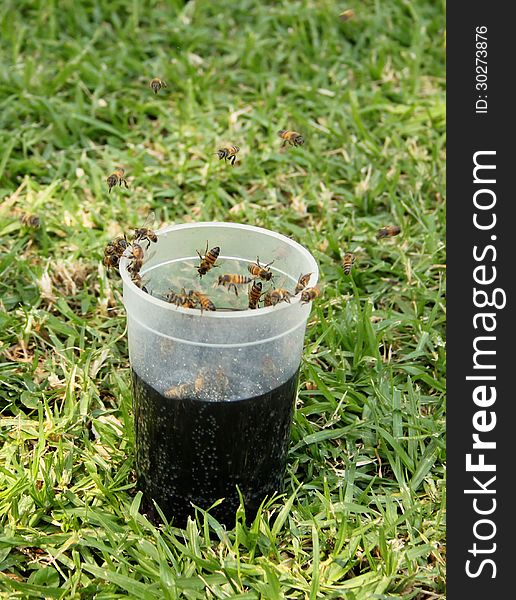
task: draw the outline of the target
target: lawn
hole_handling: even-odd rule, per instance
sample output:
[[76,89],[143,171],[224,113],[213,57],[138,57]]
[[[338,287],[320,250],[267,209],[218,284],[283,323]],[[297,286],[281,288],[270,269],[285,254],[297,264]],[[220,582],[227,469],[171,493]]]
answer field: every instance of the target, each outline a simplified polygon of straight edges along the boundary
[[[0,13],[0,597],[88,599],[341,598],[348,600],[445,598],[445,512],[445,5],[431,0],[354,1],[343,4],[327,0],[182,2],[175,0],[3,0]],[[313,305],[307,329],[284,493],[267,500],[254,521],[240,507],[233,528],[224,528],[207,512],[199,511],[185,529],[153,525],[138,511],[141,499],[135,488],[133,419],[125,318],[119,277],[102,266],[103,248],[116,236],[142,224],[153,211],[158,225],[215,220],[258,225],[292,237],[311,251],[320,266],[322,298]],[[281,150],[280,129],[295,129],[305,137],[305,145]],[[213,154],[223,144],[237,144],[241,149],[234,167]],[[129,187],[107,188],[106,177],[118,166],[124,167]],[[378,229],[393,223],[402,228],[397,237],[376,239]],[[342,257],[350,251],[357,257],[350,275],[343,274]],[[168,86],[155,95],[148,85],[153,76],[163,78]],[[349,7],[356,11],[353,19],[341,21],[338,14]],[[39,228],[23,217],[39,216]]]

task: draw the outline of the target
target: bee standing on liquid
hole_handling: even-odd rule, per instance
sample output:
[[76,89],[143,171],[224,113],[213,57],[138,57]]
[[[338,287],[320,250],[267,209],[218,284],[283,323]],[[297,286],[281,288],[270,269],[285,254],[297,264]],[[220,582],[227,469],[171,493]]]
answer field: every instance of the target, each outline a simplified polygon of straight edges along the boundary
[[259,261],[259,257],[257,257],[256,263],[249,264],[248,269],[249,273],[255,278],[259,278],[265,280],[263,281],[268,281],[272,279],[273,275],[270,269],[268,267],[275,261],[272,261],[262,266]]
[[233,288],[237,297],[238,295],[237,285],[245,285],[251,282],[253,280],[250,277],[238,274],[226,274],[219,276],[218,285],[227,286],[229,292]]
[[290,299],[291,295],[289,291],[283,288],[279,288],[272,290],[268,291],[264,298],[264,307],[270,306],[274,306],[282,301],[290,303]]
[[204,310],[209,311],[215,311],[216,309],[215,305],[207,295],[202,293],[198,291],[191,292],[191,293],[197,301],[201,310],[201,314]]
[[128,188],[127,182],[124,176],[125,172],[124,168],[118,167],[107,179],[107,181],[109,188],[108,192],[110,193],[112,188],[117,185],[122,186],[122,183],[124,183],[125,187]]
[[134,242],[140,242],[146,239],[147,243],[147,250],[152,242],[157,244],[158,238],[156,233],[150,227],[154,221],[154,213],[150,213],[147,218],[143,226],[134,230]]
[[261,298],[262,294],[262,285],[261,281],[253,281],[248,295],[249,301],[248,305],[249,309],[254,309],[258,308],[258,304]]
[[198,373],[195,379],[193,388],[196,395],[201,394],[204,390],[206,386],[207,373],[207,369],[203,368]]
[[185,384],[176,385],[169,388],[164,392],[164,397],[172,399],[180,399],[185,398],[191,395],[194,391],[194,385],[190,383],[183,383]]
[[220,247],[213,247],[208,253],[208,243],[207,241],[204,257],[196,250],[197,253],[201,261],[198,267],[195,267],[197,270],[201,279],[212,267],[219,267],[215,263],[220,253]]
[[298,132],[290,130],[279,130],[278,135],[283,141],[282,147],[284,147],[287,143],[293,146],[299,146],[304,144],[304,138]]
[[217,367],[219,368],[215,369],[213,380],[215,392],[219,394],[219,395],[223,395],[226,391],[229,385],[229,378],[221,367]]
[[392,237],[397,235],[401,232],[401,228],[399,226],[395,225],[389,225],[384,227],[379,230],[376,237],[379,239],[381,238],[388,237]]
[[166,82],[159,78],[153,78],[150,82],[150,86],[154,93],[157,94],[162,88],[166,88],[167,86]]
[[294,295],[296,295],[300,293],[308,284],[312,273],[307,273],[309,274],[300,275],[300,276],[297,283],[295,288]]
[[194,296],[194,292],[190,289],[187,293],[183,287],[182,292],[178,293],[171,291],[165,297],[166,301],[179,307],[186,308],[195,308],[197,302]]
[[214,395],[219,396],[223,396],[229,384],[229,379],[222,368],[218,367],[217,369],[212,370],[208,368],[202,368],[198,373],[194,381],[193,390],[196,396],[207,398]]
[[315,286],[314,287],[304,290],[301,294],[301,303],[305,304],[310,302],[319,297],[320,297],[321,293],[319,288]]
[[355,261],[355,255],[349,252],[344,254],[343,261],[343,267],[344,273],[345,275],[349,275]]
[[240,149],[238,146],[234,145],[235,146],[229,146],[218,149],[216,153],[221,161],[223,159],[230,162],[233,167],[236,160],[236,156]]

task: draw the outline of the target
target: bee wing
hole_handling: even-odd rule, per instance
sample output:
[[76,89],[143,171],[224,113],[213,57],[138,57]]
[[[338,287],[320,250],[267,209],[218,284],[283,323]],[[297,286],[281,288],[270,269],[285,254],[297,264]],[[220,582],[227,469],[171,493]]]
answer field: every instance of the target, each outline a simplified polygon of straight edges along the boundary
[[147,216],[142,228],[153,229],[153,227],[156,221],[156,219],[154,211],[150,211]]

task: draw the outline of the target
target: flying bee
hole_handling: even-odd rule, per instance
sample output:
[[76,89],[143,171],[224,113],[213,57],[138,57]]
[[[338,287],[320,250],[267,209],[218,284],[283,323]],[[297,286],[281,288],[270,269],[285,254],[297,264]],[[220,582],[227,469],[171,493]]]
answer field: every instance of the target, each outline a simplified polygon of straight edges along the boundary
[[176,385],[169,388],[164,392],[164,397],[172,399],[181,399],[190,396],[194,390],[194,386],[190,383],[183,383],[185,384]]
[[294,295],[296,295],[302,291],[308,284],[309,281],[312,274],[313,273],[309,273],[304,275],[302,273],[299,278],[295,288]]
[[201,314],[204,310],[209,311],[215,311],[216,309],[214,304],[207,295],[197,291],[190,292],[198,302],[199,306],[200,304]]
[[155,244],[158,240],[158,236],[150,227],[154,221],[154,213],[150,213],[147,218],[143,226],[134,230],[134,241],[139,242],[146,240],[148,242],[147,249],[153,241]]
[[127,182],[124,176],[125,172],[124,168],[119,167],[107,178],[107,182],[109,187],[109,194],[114,186],[118,185],[122,186],[122,183],[124,183],[125,187],[128,188]]
[[321,295],[320,289],[319,288],[315,286],[304,290],[301,294],[301,303],[305,304],[310,302],[317,298]]
[[249,301],[248,305],[249,309],[254,309],[258,308],[258,303],[261,298],[262,294],[262,285],[261,281],[253,281],[248,295]]
[[197,270],[201,279],[212,267],[216,267],[220,266],[215,264],[220,252],[220,247],[213,247],[208,253],[208,241],[206,247],[204,258],[197,250],[197,253],[201,261],[198,267],[195,267]]
[[399,226],[395,225],[389,225],[379,229],[379,230],[376,237],[379,239],[381,238],[388,237],[392,237],[397,235],[401,232],[401,228]]
[[159,78],[153,78],[150,82],[150,86],[154,93],[157,94],[160,90],[160,89],[168,87],[165,81]]
[[278,289],[269,290],[264,298],[264,306],[274,306],[282,301],[290,303],[290,299],[291,295],[289,291],[283,288],[276,288]]
[[259,257],[257,257],[256,263],[248,264],[248,271],[253,277],[262,279],[269,282],[273,276],[272,271],[268,268],[274,261],[262,266],[259,261]]
[[339,14],[339,18],[343,21],[347,21],[353,18],[355,14],[354,10],[352,9],[347,9],[345,10]]
[[230,162],[233,167],[236,160],[236,156],[240,149],[237,145],[233,146],[230,146],[219,148],[215,154],[217,154],[220,160],[224,159]]
[[348,252],[344,254],[343,261],[343,267],[344,273],[345,275],[349,275],[355,261],[355,255],[352,253]]
[[237,297],[238,295],[237,285],[245,285],[251,282],[253,278],[238,274],[226,274],[224,275],[220,275],[218,281],[218,285],[227,286],[229,292],[233,288]]
[[304,138],[297,132],[289,130],[279,130],[278,135],[283,141],[282,147],[286,145],[287,143],[293,146],[299,146],[304,144]]
[[21,218],[21,223],[28,228],[37,229],[40,227],[41,223],[40,217],[36,215],[33,215],[28,213],[24,213]]

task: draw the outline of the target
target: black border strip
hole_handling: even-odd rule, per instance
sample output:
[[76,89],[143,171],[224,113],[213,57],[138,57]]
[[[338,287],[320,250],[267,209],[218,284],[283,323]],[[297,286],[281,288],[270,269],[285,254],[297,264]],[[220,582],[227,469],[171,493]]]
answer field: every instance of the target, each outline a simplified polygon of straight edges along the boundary
[[[473,1],[468,3],[450,2],[447,8],[447,446],[448,454],[447,494],[447,590],[449,599],[500,598],[511,597],[515,570],[512,538],[516,506],[512,499],[514,418],[516,365],[514,349],[516,326],[514,317],[516,265],[516,219],[513,214],[516,201],[511,174],[516,173],[515,150],[511,147],[515,138],[512,94],[514,45],[510,43],[516,36],[508,11],[510,3]],[[476,33],[484,31],[486,48]],[[475,161],[481,166],[474,172]],[[468,454],[471,467],[467,468]]]

